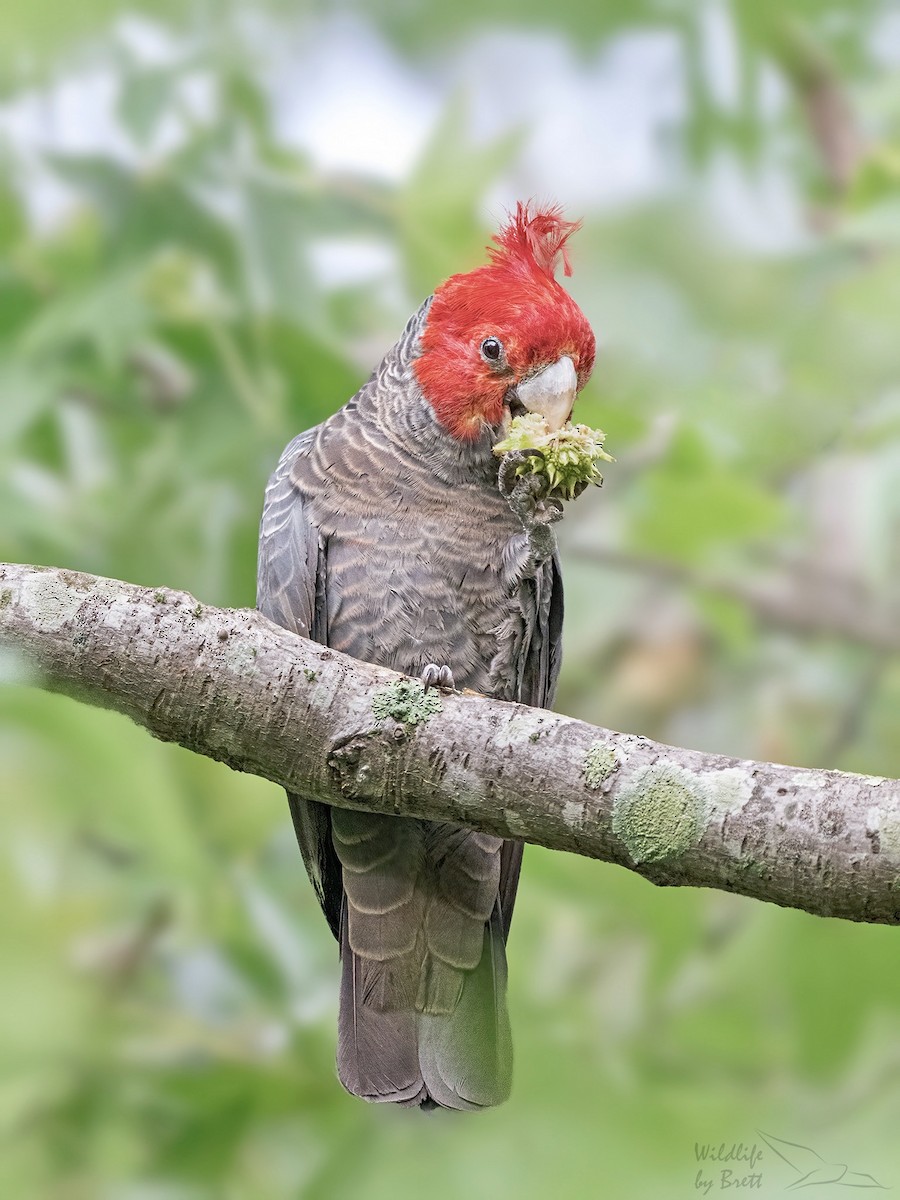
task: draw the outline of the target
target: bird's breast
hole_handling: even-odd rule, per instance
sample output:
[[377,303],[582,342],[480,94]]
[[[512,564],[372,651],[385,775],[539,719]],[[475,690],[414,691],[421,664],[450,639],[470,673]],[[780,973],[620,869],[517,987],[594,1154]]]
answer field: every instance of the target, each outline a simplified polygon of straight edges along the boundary
[[456,685],[486,692],[496,691],[496,658],[499,644],[511,620],[519,620],[520,561],[524,559],[524,535],[502,496],[475,489],[460,489],[442,505],[424,502],[421,497],[395,495],[393,504],[345,513],[332,523],[326,539],[328,643],[342,652],[417,676],[429,662],[451,665]]

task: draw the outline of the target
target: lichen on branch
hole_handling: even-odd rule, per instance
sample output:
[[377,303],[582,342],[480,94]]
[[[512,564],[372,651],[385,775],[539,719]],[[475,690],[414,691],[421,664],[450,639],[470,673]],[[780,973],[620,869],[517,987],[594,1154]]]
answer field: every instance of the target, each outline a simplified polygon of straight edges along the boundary
[[617,863],[659,884],[717,887],[815,913],[871,922],[900,923],[900,785],[893,780],[741,760],[673,747],[547,712],[468,693],[438,692],[380,667],[356,661],[276,627],[254,610],[215,609],[171,588],[150,589],[70,571],[2,563],[0,570],[0,650],[17,661],[16,678],[124,713],[158,736],[327,804],[444,821]]

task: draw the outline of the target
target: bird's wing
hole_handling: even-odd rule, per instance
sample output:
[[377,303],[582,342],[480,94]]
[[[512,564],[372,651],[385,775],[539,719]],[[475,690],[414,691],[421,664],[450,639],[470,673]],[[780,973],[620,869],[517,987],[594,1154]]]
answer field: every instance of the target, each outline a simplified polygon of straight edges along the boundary
[[537,572],[533,579],[526,582],[532,593],[529,606],[534,608],[534,626],[526,655],[518,700],[522,703],[541,708],[550,707],[554,699],[561,663],[563,612],[564,607],[562,578],[558,556],[554,554],[543,570]]
[[[327,645],[327,614],[325,596],[327,565],[327,544],[310,517],[301,486],[307,456],[318,435],[318,427],[299,435],[287,446],[267,486],[260,528],[257,586],[257,608],[273,622],[301,636]],[[340,915],[342,896],[341,871],[332,843],[329,806],[288,793],[291,815],[302,856],[322,908],[335,937],[339,937]]]
[[257,607],[273,622],[301,636],[317,640],[316,627],[324,625],[324,613],[318,610],[317,594],[324,571],[324,549],[318,531],[312,523],[299,484],[298,468],[316,440],[318,427],[296,436],[285,449],[267,485],[260,527],[257,585]]
[[[564,600],[562,577],[558,555],[554,555],[545,568],[523,584],[529,590],[528,607],[533,608],[534,620],[532,633],[525,659],[518,697],[519,702],[536,707],[549,707],[553,702],[561,665]],[[524,846],[522,842],[506,839],[501,852],[500,901],[504,937],[508,936],[519,878]]]

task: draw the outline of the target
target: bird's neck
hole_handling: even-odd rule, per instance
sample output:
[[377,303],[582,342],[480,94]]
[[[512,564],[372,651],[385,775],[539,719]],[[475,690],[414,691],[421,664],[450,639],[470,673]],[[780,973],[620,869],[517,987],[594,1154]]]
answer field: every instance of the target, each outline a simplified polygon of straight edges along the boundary
[[363,415],[375,421],[384,434],[407,454],[421,461],[434,476],[454,485],[480,483],[496,488],[498,464],[491,449],[500,432],[487,426],[476,439],[462,440],[451,435],[439,421],[431,404],[421,391],[413,369],[414,361],[420,351],[420,341],[431,303],[430,297],[410,319],[401,337],[387,354],[374,374],[366,395]]

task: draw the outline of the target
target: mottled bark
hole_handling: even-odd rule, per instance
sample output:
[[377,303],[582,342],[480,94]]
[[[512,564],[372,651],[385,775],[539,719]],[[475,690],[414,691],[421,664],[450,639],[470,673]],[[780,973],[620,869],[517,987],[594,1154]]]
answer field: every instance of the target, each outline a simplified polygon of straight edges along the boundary
[[389,671],[342,656],[277,628],[253,610],[210,609],[183,592],[144,588],[63,570],[3,564],[0,568],[0,647],[17,663],[15,677],[127,715],[157,736],[336,806],[457,821],[474,828],[627,866],[658,884],[716,887],[816,913],[870,922],[900,923],[900,783],[885,779],[742,760],[660,745],[642,737],[601,729],[567,717],[466,693],[429,692]]

